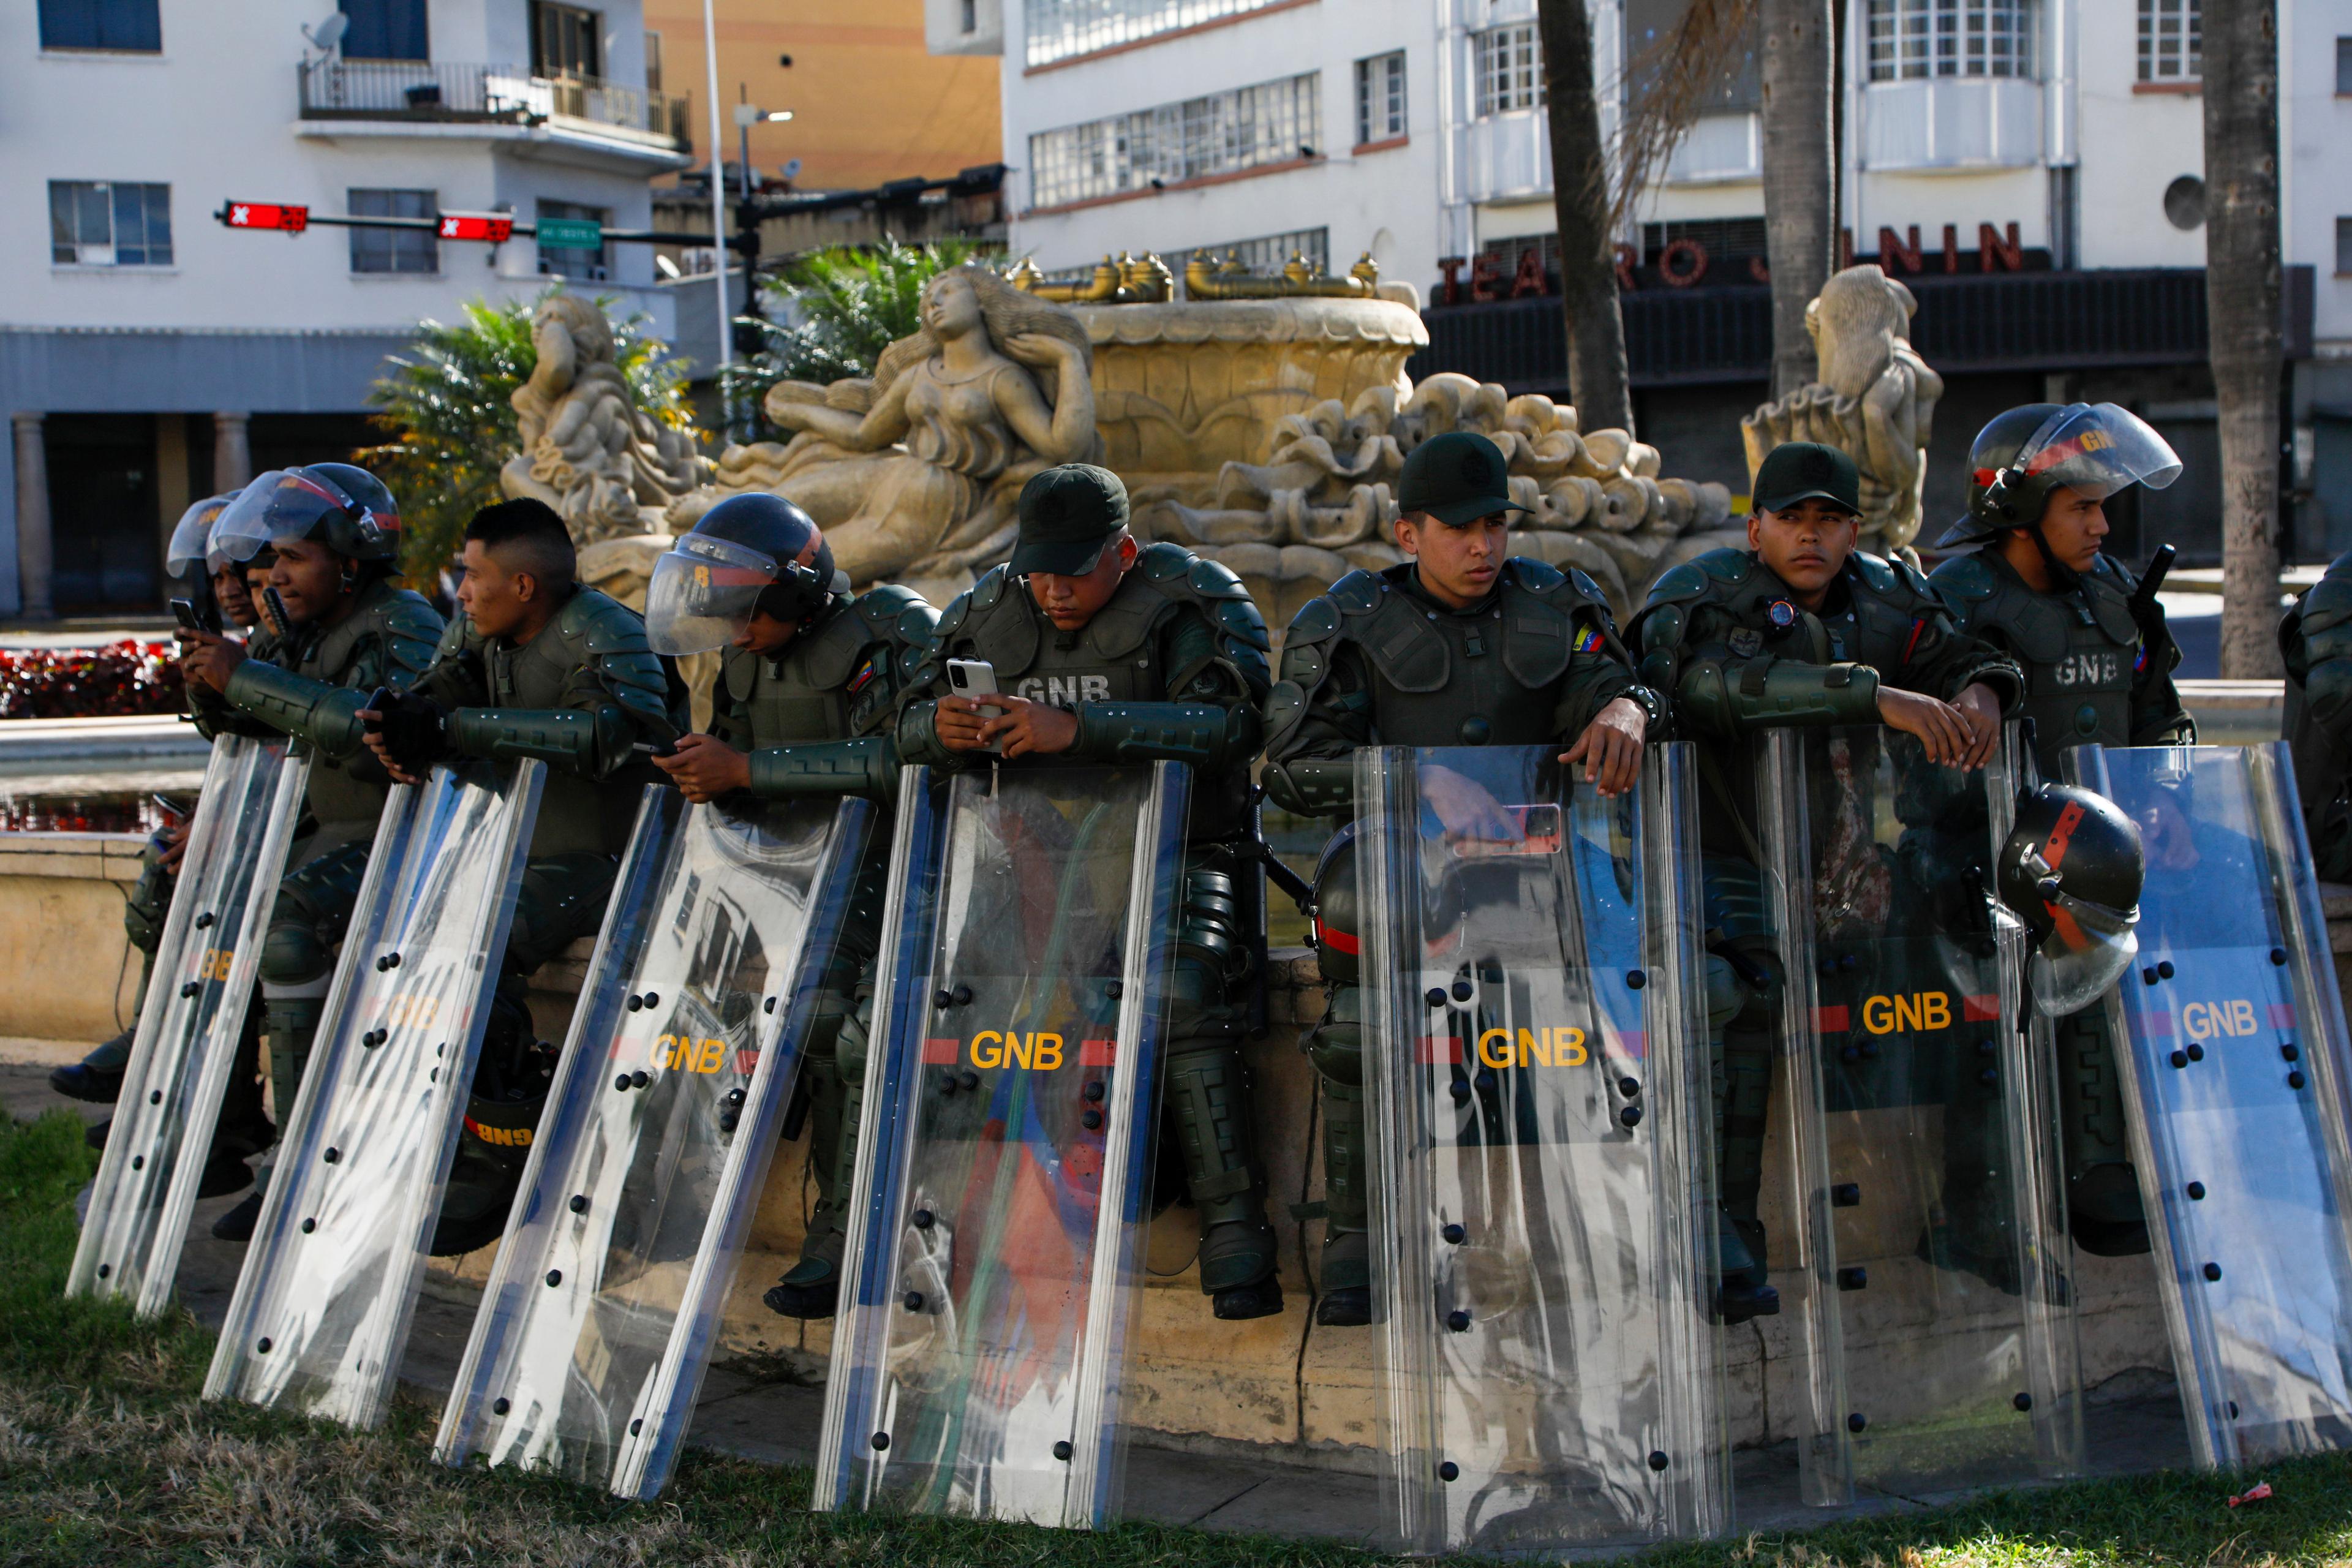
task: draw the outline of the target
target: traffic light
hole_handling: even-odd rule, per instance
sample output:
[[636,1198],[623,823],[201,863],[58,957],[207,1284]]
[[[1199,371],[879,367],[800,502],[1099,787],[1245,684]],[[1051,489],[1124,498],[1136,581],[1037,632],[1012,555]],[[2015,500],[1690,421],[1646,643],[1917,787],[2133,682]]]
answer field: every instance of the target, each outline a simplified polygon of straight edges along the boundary
[[445,240],[467,240],[500,244],[511,238],[514,224],[511,215],[490,213],[461,213],[443,212],[439,217],[438,237]]
[[310,209],[306,205],[247,203],[232,201],[226,203],[219,216],[222,222],[228,227],[278,230],[293,234],[303,233],[310,225]]

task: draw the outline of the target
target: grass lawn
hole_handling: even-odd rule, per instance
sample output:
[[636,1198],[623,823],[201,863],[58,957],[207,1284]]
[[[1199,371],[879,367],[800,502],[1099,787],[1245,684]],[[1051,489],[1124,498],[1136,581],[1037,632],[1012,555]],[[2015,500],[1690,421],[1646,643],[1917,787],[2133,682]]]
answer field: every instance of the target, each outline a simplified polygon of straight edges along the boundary
[[[1346,1549],[1132,1524],[1100,1535],[948,1521],[897,1521],[805,1513],[809,1474],[689,1453],[663,1500],[627,1504],[548,1477],[435,1467],[427,1454],[438,1408],[404,1398],[385,1430],[364,1435],[196,1397],[214,1337],[183,1314],[156,1324],[59,1296],[75,1238],[70,1199],[94,1165],[77,1121],[60,1112],[32,1123],[0,1123],[0,1564],[425,1563],[588,1565],[682,1564],[1051,1564],[1055,1568],[1206,1563],[1255,1568],[1371,1563],[1375,1559]],[[2331,1456],[2264,1468],[2277,1497],[2232,1511],[2222,1500],[2252,1479],[2163,1475],[1989,1497],[1940,1513],[1658,1550],[1640,1560],[1644,1568],[1726,1568],[1733,1564],[1921,1568],[1922,1564],[2352,1563],[2352,1459]]]

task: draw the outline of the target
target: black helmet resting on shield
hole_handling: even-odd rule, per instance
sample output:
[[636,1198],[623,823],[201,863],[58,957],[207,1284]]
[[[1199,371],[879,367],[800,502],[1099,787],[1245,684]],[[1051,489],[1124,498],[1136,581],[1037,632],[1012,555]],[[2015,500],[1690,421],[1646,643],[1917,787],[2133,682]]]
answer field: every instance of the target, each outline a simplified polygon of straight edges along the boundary
[[2093,1002],[2129,967],[2137,953],[2137,903],[2145,874],[2144,852],[2137,826],[2112,801],[2076,786],[2045,783],[2021,793],[2014,825],[1996,864],[1997,889],[2002,902],[2024,920],[2034,947],[2029,972],[2034,1004],[2046,1016],[2063,1016]]
[[[648,586],[646,616],[649,644],[656,653],[676,657],[720,648],[742,632],[755,610],[791,626],[807,622],[845,589],[816,525],[803,509],[781,496],[761,492],[732,496],[713,507],[656,563]],[[819,541],[814,558],[804,565],[797,560],[814,538]]]
[[401,524],[396,504],[388,489],[367,470],[340,462],[268,471],[253,480],[221,515],[213,541],[233,560],[247,561],[262,550],[286,541],[317,539],[349,561],[389,563],[396,559]]
[[2158,489],[2170,485],[2181,471],[2181,461],[2161,437],[2137,416],[2114,404],[2028,404],[2000,414],[1979,432],[1970,449],[1967,515],[1954,522],[1936,543],[1938,549],[1990,540],[2012,529],[2027,528],[2050,559],[2039,528],[2051,492],[2063,486],[2104,500],[2137,482]]

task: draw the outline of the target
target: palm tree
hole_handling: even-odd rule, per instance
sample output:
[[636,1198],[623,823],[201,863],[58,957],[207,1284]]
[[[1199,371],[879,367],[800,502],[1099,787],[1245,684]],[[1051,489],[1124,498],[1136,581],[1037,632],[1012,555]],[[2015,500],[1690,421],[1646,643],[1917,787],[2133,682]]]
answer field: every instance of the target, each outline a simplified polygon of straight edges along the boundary
[[1781,397],[1815,378],[1815,357],[1804,321],[1805,309],[1829,278],[1835,248],[1835,157],[1832,114],[1832,16],[1830,0],[1757,0],[1761,32],[1762,178],[1773,311],[1773,397]]
[[2210,355],[2218,402],[2222,486],[2223,601],[2220,673],[2231,679],[2277,677],[2283,668],[2276,639],[2280,553],[2279,444],[2282,365],[2277,0],[2207,0],[2202,17],[2202,83],[2208,247],[2206,278]]
[[1584,429],[1633,428],[1634,423],[1616,277],[1608,160],[1600,128],[1591,32],[1585,0],[1538,0],[1538,22],[1543,58],[1570,393]]

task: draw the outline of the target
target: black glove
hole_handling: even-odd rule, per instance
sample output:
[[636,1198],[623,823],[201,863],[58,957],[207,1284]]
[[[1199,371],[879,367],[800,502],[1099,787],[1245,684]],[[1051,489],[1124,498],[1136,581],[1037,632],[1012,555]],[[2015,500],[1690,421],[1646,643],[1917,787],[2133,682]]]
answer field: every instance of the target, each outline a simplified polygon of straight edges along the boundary
[[379,736],[404,771],[420,772],[450,752],[447,740],[448,712],[438,702],[409,693],[380,689],[370,700],[370,708],[382,716],[366,723],[370,731]]

